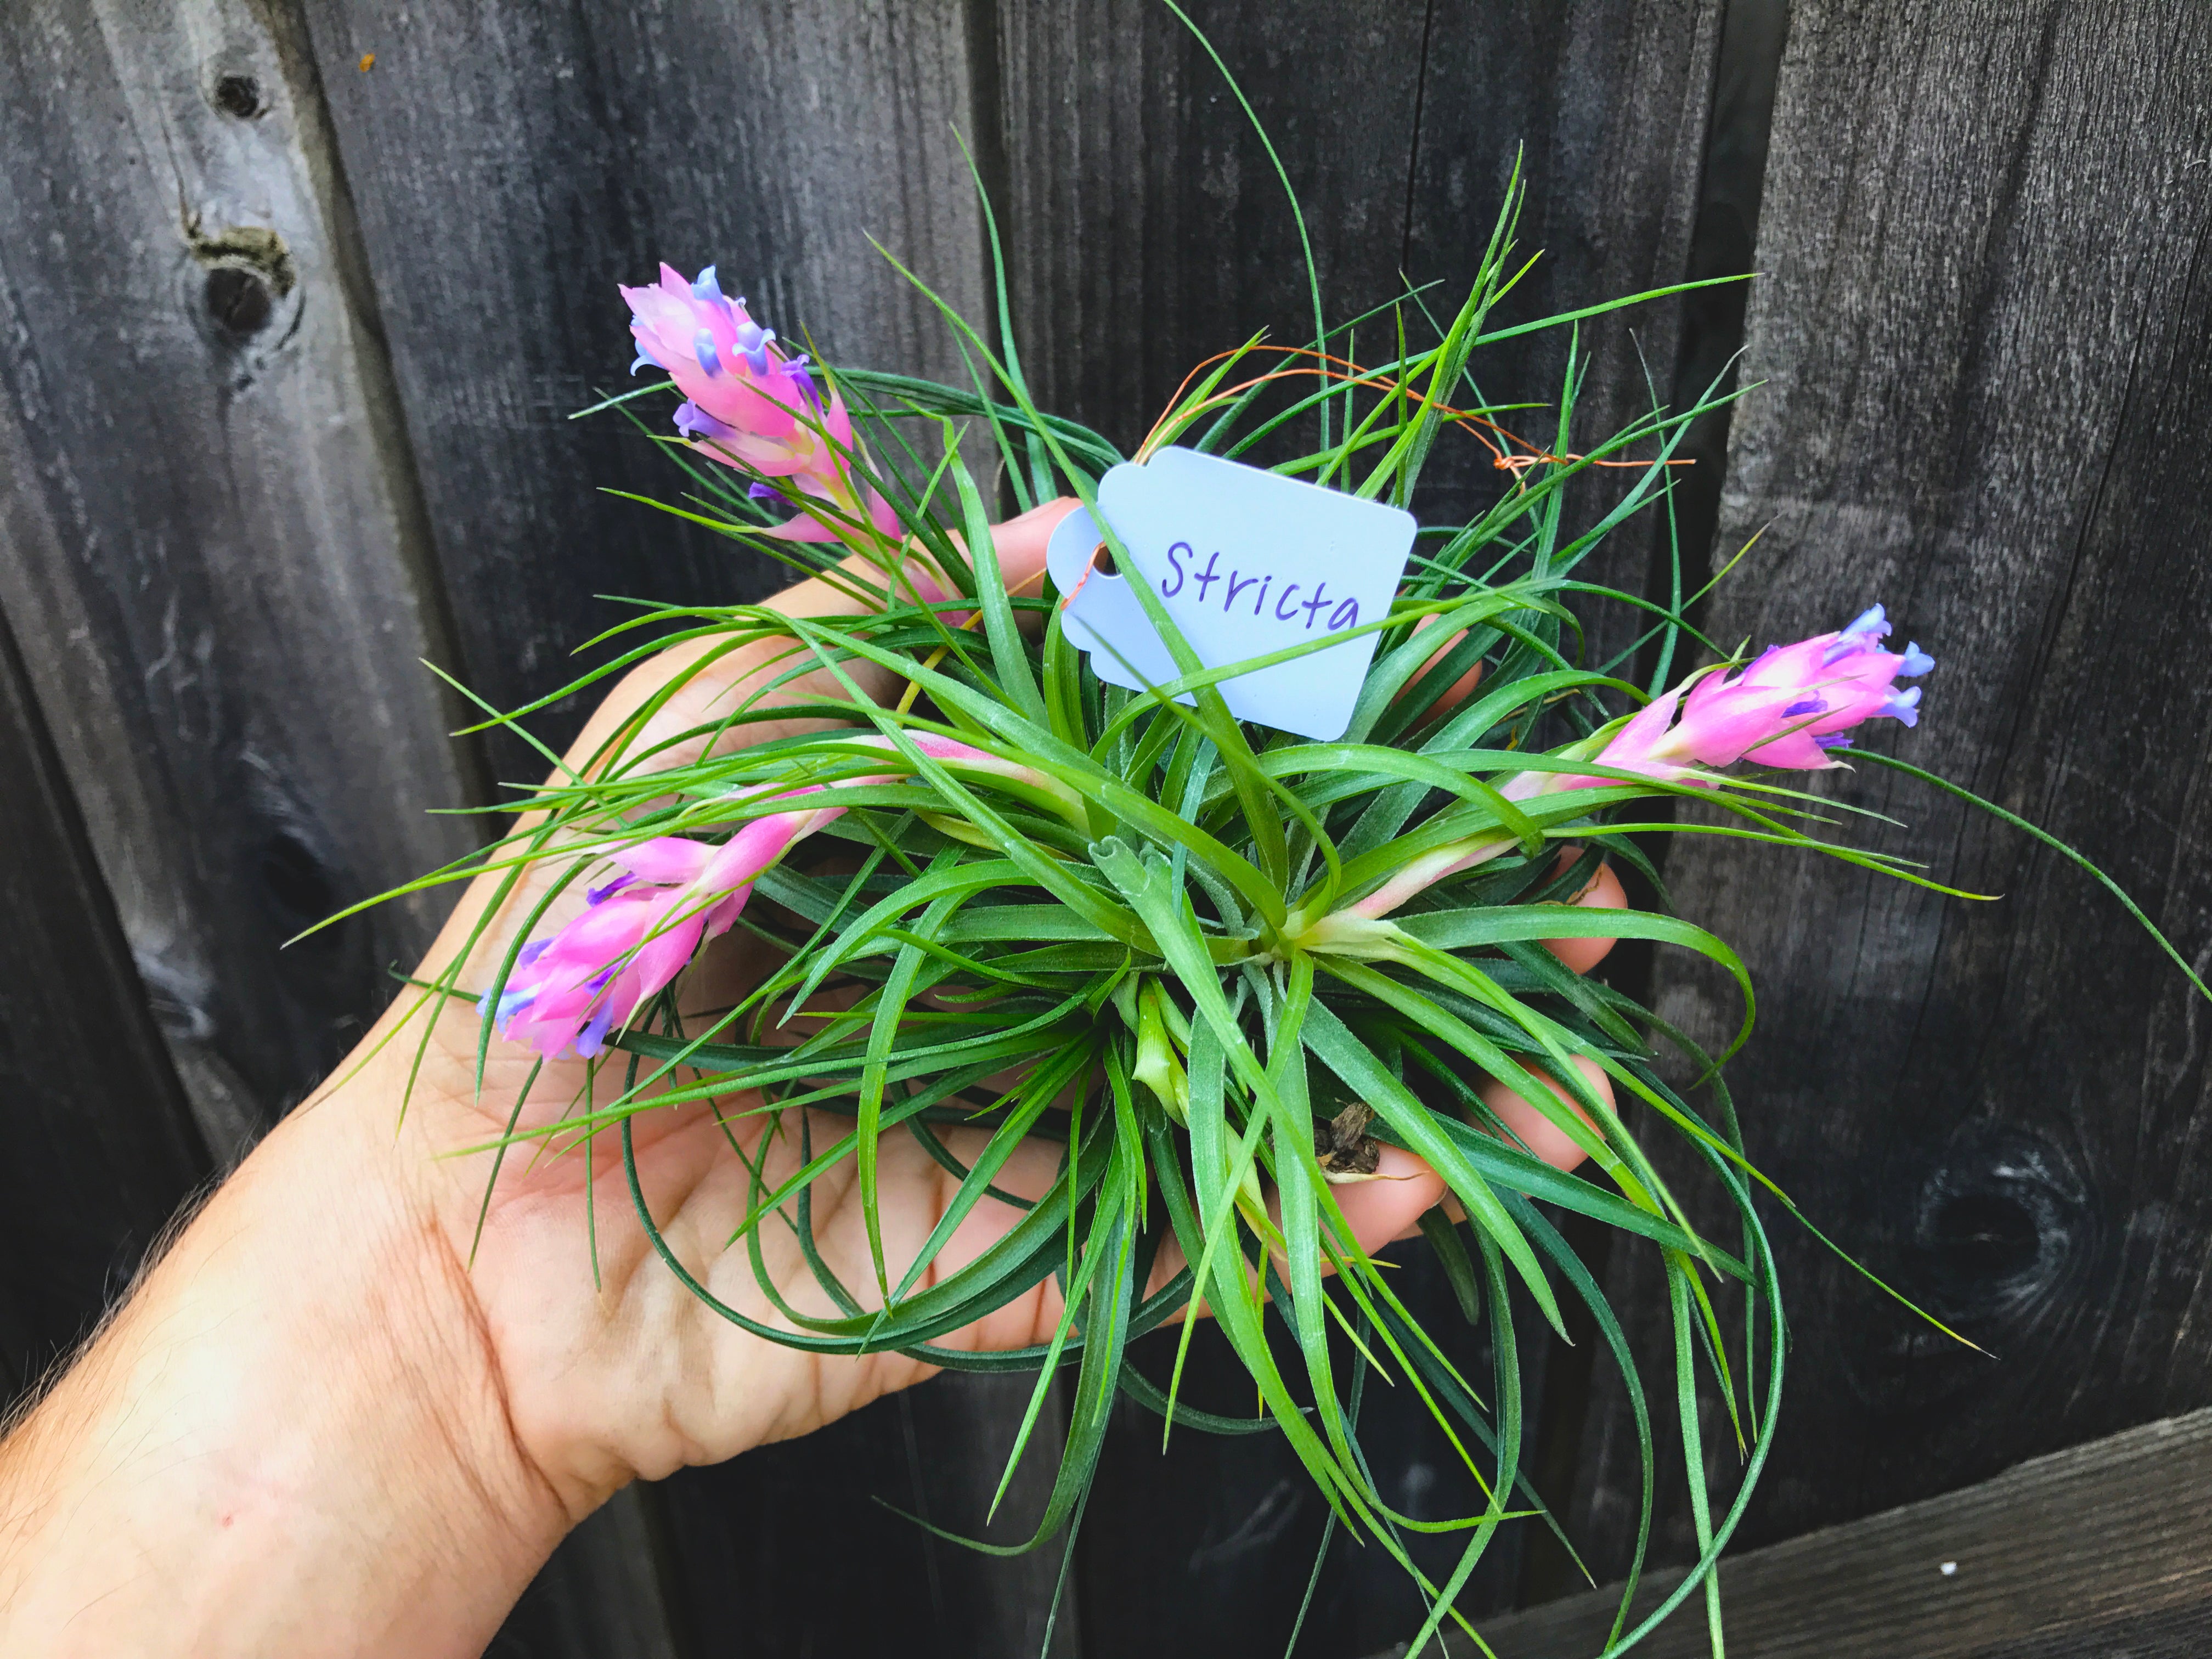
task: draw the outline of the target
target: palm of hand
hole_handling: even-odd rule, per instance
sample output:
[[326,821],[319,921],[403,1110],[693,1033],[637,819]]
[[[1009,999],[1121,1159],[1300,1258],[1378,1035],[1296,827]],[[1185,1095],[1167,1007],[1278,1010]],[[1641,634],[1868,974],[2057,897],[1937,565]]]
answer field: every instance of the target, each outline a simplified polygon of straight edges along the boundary
[[[390,1114],[404,1094],[409,1102],[398,1146],[404,1175],[467,1288],[517,1441],[575,1516],[635,1475],[654,1477],[812,1430],[933,1370],[901,1353],[820,1356],[753,1335],[719,1315],[665,1267],[637,1218],[618,1131],[510,1148],[494,1182],[489,1153],[453,1156],[507,1134],[533,1059],[495,1041],[477,1079],[478,1021],[464,1004],[441,1013],[410,1089],[416,1030],[385,1044],[356,1078],[365,1138],[391,1150]],[[797,1113],[775,1134],[756,1097],[735,1096],[642,1112],[629,1121],[639,1187],[664,1242],[717,1299],[770,1328],[795,1329],[760,1287],[751,1248],[727,1248],[757,1202],[755,1169],[771,1188],[799,1165]],[[893,1133],[881,1142],[877,1182],[884,1259],[894,1285],[943,1215],[958,1184],[913,1138]],[[854,1165],[848,1159],[811,1183],[811,1232],[826,1267],[865,1307],[882,1305]],[[469,951],[459,986],[481,990],[552,878],[551,866],[533,866],[472,948],[467,938],[493,898],[495,875],[477,879],[431,952],[424,973]],[[1345,1216],[1368,1249],[1403,1235],[1441,1194],[1442,1182],[1416,1158],[1389,1148],[1384,1182],[1340,1190]],[[1048,1340],[1063,1309],[1049,1279],[939,1344],[972,1352],[1019,1347]],[[838,1315],[784,1220],[771,1214],[753,1234],[767,1281],[793,1306],[812,1317]],[[573,1056],[544,1064],[515,1123],[526,1131],[580,1112],[592,1088],[603,1105],[618,1087],[619,1066],[594,1082]],[[646,726],[641,744],[697,727],[758,663],[733,654],[695,678]],[[921,1288],[979,1256],[1019,1218],[1015,1207],[987,1198],[969,1214],[916,1285]],[[601,707],[571,754],[586,757],[685,660],[682,647],[635,671]],[[1042,568],[1046,538],[1071,503],[1055,503],[998,528],[997,553],[1010,585]],[[1056,1146],[1034,1141],[1018,1150],[994,1183],[1024,1199],[1047,1192],[1060,1163]],[[809,615],[850,607],[810,582],[773,602]],[[817,1148],[849,1131],[851,1121],[815,1113],[810,1132]],[[984,1133],[951,1130],[943,1141],[963,1163],[981,1150]],[[564,895],[539,931],[565,921],[582,902]],[[405,998],[368,1041],[375,1044],[406,1012]],[[1172,1275],[1181,1261],[1170,1245],[1155,1273]],[[746,948],[741,933],[718,947],[734,955]]]
[[[662,1263],[636,1216],[618,1129],[510,1147],[494,1182],[489,1153],[450,1156],[504,1136],[533,1063],[529,1054],[495,1041],[477,1086],[478,1022],[466,1006],[450,1006],[440,1018],[415,1081],[406,1122],[412,1163],[448,1250],[465,1267],[519,1440],[574,1510],[594,1504],[635,1474],[657,1478],[684,1464],[720,1461],[756,1444],[802,1434],[933,1371],[896,1352],[850,1358],[811,1354],[748,1333],[714,1310]],[[772,1187],[798,1166],[799,1112],[776,1133],[756,1096],[736,1095],[641,1112],[630,1124],[638,1184],[665,1243],[715,1297],[763,1324],[796,1330],[759,1287],[750,1249],[727,1248],[759,1200],[753,1169]],[[884,1261],[894,1285],[942,1216],[958,1183],[912,1139],[896,1133],[883,1142],[877,1184]],[[811,1223],[817,1249],[830,1269],[865,1306],[882,1304],[854,1168],[848,1159],[811,1184]],[[532,1083],[517,1127],[541,1128],[618,1092],[624,1067],[603,1065],[598,1079],[574,1056],[547,1061]],[[791,1305],[812,1316],[838,1316],[783,1219],[771,1215],[755,1234],[768,1280]],[[1060,1310],[1057,1296],[1043,1287],[942,1341],[959,1349],[1005,1349],[1045,1340]],[[460,984],[479,989],[555,873],[551,866],[530,870],[472,952]],[[920,1284],[975,1258],[1019,1218],[1014,1207],[987,1199],[969,1215]],[[1058,1166],[1056,1148],[1039,1142],[1022,1148],[996,1183],[1026,1197],[1046,1191]],[[471,887],[430,960],[448,961],[491,896],[492,876]],[[695,684],[653,723],[677,731],[694,724],[727,675]],[[412,1030],[378,1056],[384,1079],[370,1098],[389,1103],[416,1046]],[[631,705],[668,670],[648,665],[609,699],[608,710]],[[717,944],[729,977],[749,980],[742,953],[760,948],[740,932]],[[807,1131],[818,1148],[850,1131],[852,1121],[815,1113]],[[954,1131],[944,1138],[957,1156],[973,1155],[986,1137]],[[605,709],[576,747],[584,752],[611,717]],[[540,931],[565,918],[578,902],[564,896]]]
[[[617,1132],[555,1156],[513,1148],[476,1232],[489,1173],[489,1156],[438,1160],[432,1173],[438,1225],[468,1273],[518,1436],[559,1488],[593,1502],[635,1474],[655,1478],[684,1464],[719,1461],[758,1443],[803,1434],[932,1371],[899,1353],[825,1358],[776,1344],[726,1321],[665,1267],[637,1219]],[[695,1103],[640,1114],[631,1133],[639,1185],[666,1245],[717,1298],[756,1321],[794,1330],[759,1288],[750,1251],[726,1247],[757,1200],[752,1166],[772,1185],[798,1166],[796,1112],[786,1133],[771,1134],[753,1097],[733,1096],[715,1103]],[[474,1088],[474,1022],[450,1018],[417,1088],[410,1119],[426,1147],[478,1146],[501,1133],[528,1063],[495,1055],[480,1098]],[[877,1187],[886,1261],[894,1282],[941,1217],[957,1183],[909,1137],[889,1136],[883,1144]],[[848,1160],[812,1184],[811,1218],[817,1246],[829,1268],[865,1306],[880,1304],[854,1167]],[[760,1261],[780,1295],[809,1316],[836,1316],[787,1224],[774,1217],[757,1231]],[[944,1340],[953,1347],[997,1350],[1045,1340],[1059,1311],[1058,1298],[1045,1286]],[[986,1200],[964,1222],[938,1261],[946,1272],[975,1257],[1018,1218],[1012,1207]],[[574,1060],[549,1063],[534,1084],[526,1120],[549,1121],[583,1096],[586,1067]],[[1027,1197],[1042,1193],[1054,1177],[1057,1149],[1037,1142],[1020,1152],[998,1182]],[[818,1146],[851,1127],[817,1114],[810,1127]],[[957,1156],[976,1151],[983,1137],[946,1136]]]

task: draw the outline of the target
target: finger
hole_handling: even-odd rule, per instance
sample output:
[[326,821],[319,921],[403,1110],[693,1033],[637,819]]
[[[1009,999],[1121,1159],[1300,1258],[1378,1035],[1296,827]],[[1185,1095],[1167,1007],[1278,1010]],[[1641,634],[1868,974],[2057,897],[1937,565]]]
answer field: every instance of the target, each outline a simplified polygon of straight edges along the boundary
[[[1477,688],[1484,669],[1480,660],[1445,689],[1423,718],[1428,720],[1438,719],[1462,703]],[[1465,637],[1464,630],[1457,630],[1437,641],[1431,654],[1400,693],[1401,697],[1409,696],[1437,667],[1442,659]],[[1421,618],[1414,624],[1413,635],[1418,635],[1438,620],[1434,614]]]
[[[1477,1091],[1485,1104],[1531,1153],[1563,1171],[1578,1167],[1587,1156],[1569,1133],[1541,1109],[1501,1080],[1491,1079]],[[1614,1100],[1611,1082],[1601,1066],[1585,1056],[1573,1056],[1572,1063],[1599,1098],[1610,1109]],[[1565,1106],[1600,1134],[1603,1133],[1561,1084],[1540,1071],[1531,1073]]]
[[[648,745],[700,725],[740,703],[750,682],[790,667],[794,660],[793,641],[767,639],[715,655],[723,643],[710,637],[673,647],[632,671],[603,702],[568,755],[568,764],[580,769],[672,679],[689,675],[679,690],[651,717],[634,743]],[[865,554],[854,553],[840,562],[842,580],[826,576],[809,577],[765,601],[766,608],[795,617],[830,621],[875,609],[884,579],[881,568]],[[993,538],[1004,583],[1010,592],[1034,592],[1042,581],[1051,531],[1079,502],[1062,497],[994,527]],[[839,677],[823,670],[794,678],[766,699],[771,704],[847,699]],[[870,696],[881,696],[891,684],[890,672],[863,664],[846,664],[842,672]],[[760,742],[801,729],[802,722],[754,723],[735,742]],[[917,555],[908,567],[933,592],[940,586]],[[669,750],[663,764],[678,766],[696,756],[679,748]]]
[[[1443,1179],[1425,1161],[1409,1151],[1382,1146],[1375,1179],[1336,1186],[1337,1202],[1362,1249],[1370,1253],[1418,1232],[1421,1215],[1442,1200],[1455,1221],[1464,1218],[1455,1201],[1449,1199]],[[1584,1162],[1585,1155],[1564,1129],[1505,1085],[1492,1079],[1480,1090],[1486,1103],[1533,1154],[1564,1170]],[[1585,973],[1607,953],[1616,941],[1609,939],[1569,939],[1543,942],[1571,968]],[[1600,908],[1625,908],[1626,893],[1608,865],[1601,865],[1598,872],[1570,902]],[[1600,1098],[1610,1107],[1614,1098],[1609,1079],[1595,1062],[1577,1057],[1575,1062]],[[1151,1290],[1157,1290],[1185,1264],[1172,1241],[1163,1249]],[[1589,1123],[1590,1120],[1560,1084],[1537,1073],[1554,1096]],[[1562,854],[1562,868],[1571,866],[1580,850],[1569,848]]]
[[1445,1196],[1444,1180],[1424,1159],[1401,1148],[1382,1146],[1375,1178],[1335,1188],[1336,1200],[1361,1248],[1370,1254],[1389,1243],[1411,1237],[1419,1231],[1420,1217]]
[[1081,504],[1073,497],[1063,497],[1043,503],[994,528],[993,544],[1007,592],[1018,596],[1032,596],[1041,590],[1049,538],[1060,521]]
[[[1606,957],[1618,941],[1608,937],[1577,937],[1545,939],[1540,942],[1565,965],[1577,974],[1587,974]],[[1628,905],[1624,888],[1608,863],[1601,863],[1595,874],[1568,902],[1579,907],[1598,909],[1623,909]],[[1562,872],[1580,855],[1580,848],[1564,849],[1559,867]]]
[[[1477,1091],[1486,1106],[1528,1151],[1559,1170],[1571,1170],[1585,1161],[1587,1155],[1562,1127],[1510,1085],[1498,1079],[1488,1079]],[[1595,1060],[1575,1055],[1572,1062],[1597,1096],[1610,1109],[1616,1099],[1609,1078]],[[1530,1071],[1549,1091],[1553,1097],[1601,1136],[1603,1133],[1564,1086],[1541,1071]],[[1431,1173],[1448,1217],[1455,1223],[1466,1219],[1462,1205],[1444,1188],[1441,1179]],[[1404,1237],[1418,1229],[1418,1212],[1405,1231],[1395,1236]],[[1401,1155],[1426,1172],[1428,1166],[1409,1153]]]
[[[603,700],[564,758],[566,769],[581,774],[672,680],[683,683],[624,744],[631,750],[654,746],[740,707],[748,683],[792,666],[793,645],[790,640],[765,639],[715,654],[721,643],[710,638],[690,641],[663,651],[629,672]],[[867,589],[881,590],[883,571],[861,554],[843,559],[840,568],[851,580],[842,583],[818,576],[802,580],[769,600],[767,607],[793,617],[826,618],[858,614],[872,605]],[[1034,589],[1042,580],[1051,530],[1079,503],[1063,497],[994,527],[993,541],[1009,592]],[[441,968],[475,933],[499,878],[483,875],[449,917],[423,967]],[[768,700],[781,703],[845,699],[846,692],[834,676],[820,670],[779,686]],[[825,721],[749,723],[723,740],[726,746],[758,742]],[[661,768],[684,766],[706,751],[707,738],[668,746],[655,757]],[[495,928],[477,939],[478,957],[487,962],[505,950],[507,940]],[[855,664],[846,669],[854,681],[878,693],[889,676]],[[526,915],[539,884],[532,881],[510,896],[508,908]],[[526,834],[538,818],[526,813],[515,827]],[[580,893],[555,920],[581,906]]]
[[[1377,1143],[1377,1168],[1367,1176],[1331,1181],[1331,1191],[1346,1221],[1362,1251],[1370,1254],[1418,1231],[1420,1216],[1443,1199],[1446,1188],[1442,1177],[1419,1156],[1387,1143]],[[1267,1206],[1269,1216],[1280,1224],[1280,1200],[1271,1188]]]
[[[1419,1218],[1443,1196],[1445,1183],[1424,1160],[1411,1153],[1388,1145],[1380,1147],[1378,1166],[1372,1178],[1335,1185],[1331,1189],[1361,1251],[1370,1255],[1419,1231]],[[977,1326],[945,1339],[952,1346],[1012,1346],[1049,1338],[1063,1306],[1056,1283],[1049,1279],[1039,1285],[1034,1308],[1012,1319],[993,1316]],[[987,1200],[970,1214],[946,1244],[930,1273],[931,1281],[973,1261],[1019,1221],[1021,1214]],[[994,1184],[1015,1197],[1035,1201],[1061,1178],[1058,1150],[1047,1142],[1024,1142],[995,1176]],[[1163,1241],[1144,1295],[1158,1293],[1188,1265],[1178,1239],[1172,1235]],[[944,1141],[963,1162],[981,1151],[984,1132],[954,1129],[943,1132]],[[947,1175],[939,1207],[956,1183]],[[1210,1316],[1210,1308],[1202,1299],[1196,1309],[1200,1317]],[[1269,1213],[1279,1215],[1277,1202],[1270,1197]]]
[[[1369,1177],[1332,1183],[1331,1191],[1360,1251],[1370,1255],[1419,1231],[1419,1218],[1442,1199],[1446,1189],[1443,1178],[1424,1160],[1410,1152],[1386,1144],[1379,1146],[1377,1168]],[[1177,1241],[1171,1238],[1164,1243],[1154,1271],[1152,1291],[1163,1287],[1186,1263]],[[1268,1213],[1280,1223],[1279,1200],[1270,1192]],[[1333,1266],[1324,1261],[1323,1273],[1334,1272]]]

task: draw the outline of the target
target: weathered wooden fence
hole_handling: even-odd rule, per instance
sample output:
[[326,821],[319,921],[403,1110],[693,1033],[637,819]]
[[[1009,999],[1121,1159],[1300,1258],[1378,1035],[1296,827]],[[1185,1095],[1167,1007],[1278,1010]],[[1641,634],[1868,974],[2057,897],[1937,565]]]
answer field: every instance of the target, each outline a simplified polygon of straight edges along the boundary
[[[958,367],[928,307],[867,246],[872,235],[978,315],[988,269],[963,137],[1007,230],[1016,325],[1045,403],[1133,440],[1190,363],[1267,325],[1295,338],[1307,313],[1273,173],[1204,53],[1158,0],[654,0],[538,5],[460,0],[9,0],[0,14],[0,1081],[12,1154],[0,1176],[0,1364],[21,1387],[88,1326],[177,1204],[305,1092],[370,1017],[436,918],[428,905],[374,912],[279,954],[297,927],[465,847],[465,821],[423,815],[535,771],[519,744],[449,740],[459,712],[415,659],[439,661],[501,704],[556,685],[612,592],[680,601],[760,595],[774,575],[591,487],[653,488],[655,457],[614,422],[567,422],[628,360],[616,281],[717,259],[772,319],[844,360],[945,375]],[[1695,276],[1758,269],[1759,283],[1613,319],[1589,335],[1593,424],[1708,383],[1740,349],[1759,391],[1699,433],[1680,523],[1700,562],[1766,534],[1709,609],[1718,637],[1810,632],[1877,594],[1945,664],[1912,755],[2065,836],[2116,873],[2201,963],[2212,951],[2207,621],[2212,621],[2212,15],[2195,0],[1192,0],[1300,187],[1332,301],[1346,312],[1469,269],[1519,146],[1532,182],[1528,316]],[[2205,1010],[2103,896],[2029,842],[1877,772],[1844,793],[1906,817],[1942,874],[2007,901],[1972,908],[1844,871],[1684,846],[1668,870],[1677,902],[1742,946],[1761,980],[1764,1023],[1736,1080],[1761,1162],[1844,1245],[1996,1356],[1940,1342],[1799,1233],[1780,1232],[1796,1333],[1790,1421],[1743,1541],[1771,1542],[1971,1486],[2023,1461],[2212,1402],[2212,1115]],[[1011,1428],[1001,1386],[945,1378],[811,1438],[625,1496],[567,1547],[501,1639],[515,1656],[1037,1652],[1059,1558],[993,1561],[936,1543],[874,1501],[973,1526]],[[1267,1440],[1158,1442],[1138,1422],[1107,1455],[1049,1650],[1102,1656],[1278,1652],[1320,1539],[1320,1502]],[[1547,1361],[1539,1469],[1601,1576],[1624,1565],[1633,1510],[1626,1410],[1581,1344]],[[1301,1653],[1346,1656],[1387,1648],[1419,1620],[1395,1569],[1340,1544],[1323,1569]],[[1449,1473],[1385,1402],[1367,1447],[1395,1502],[1443,1512]],[[1500,1552],[1469,1596],[1496,1611],[1572,1588],[1554,1552]],[[1673,961],[1618,963],[1694,1031],[1725,1017],[1719,989]],[[1549,336],[1483,366],[1486,386],[1544,397],[1563,360]],[[1980,1651],[1933,1614],[1824,1651]],[[1810,1555],[1748,1565],[1753,1628],[1803,1628],[1771,1612]],[[2160,1566],[2168,1626],[2205,1640],[2207,1589]],[[2038,1582],[2069,1534],[2047,1528],[1990,1569]],[[1499,487],[1468,455],[1437,487],[1462,502]],[[1605,576],[1633,588],[1652,579],[1644,543],[1620,544]],[[1917,1510],[1865,1536],[1910,1559]],[[1660,1558],[1684,1558],[1687,1517],[1662,1510]]]

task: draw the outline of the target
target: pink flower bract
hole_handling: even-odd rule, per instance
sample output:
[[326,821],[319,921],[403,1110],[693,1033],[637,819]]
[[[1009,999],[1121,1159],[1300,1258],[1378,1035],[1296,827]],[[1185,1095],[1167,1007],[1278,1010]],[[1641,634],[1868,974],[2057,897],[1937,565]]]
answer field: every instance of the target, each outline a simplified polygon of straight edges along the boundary
[[[1883,607],[1876,604],[1842,629],[1767,650],[1741,671],[1711,672],[1656,700],[1620,729],[1597,758],[1606,765],[1669,781],[1708,782],[1710,771],[1742,760],[1784,769],[1819,769],[1836,765],[1830,751],[1849,745],[1848,732],[1869,718],[1887,717],[1916,726],[1921,689],[1897,690],[1896,680],[1924,675],[1936,662],[1912,643],[1901,653],[1883,649],[1880,641],[1891,631]],[[1601,787],[1607,780],[1580,776],[1563,781],[1557,787]]]
[[[1719,781],[1713,770],[1742,760],[1785,769],[1818,769],[1835,765],[1830,751],[1849,744],[1845,732],[1870,718],[1887,717],[1917,726],[1921,690],[1895,689],[1898,678],[1923,676],[1936,665],[1915,643],[1899,654],[1880,646],[1890,629],[1883,606],[1876,604],[1842,629],[1769,650],[1735,673],[1713,671],[1654,700],[1619,730],[1596,758],[1599,763],[1664,781],[1709,787]],[[1443,845],[1410,862],[1346,909],[1352,917],[1381,920],[1436,883],[1498,856],[1515,844],[1492,833]],[[1538,794],[1619,784],[1620,779],[1530,772],[1502,780],[1499,789],[1509,799],[1528,799]]]
[[[775,343],[776,337],[750,317],[745,301],[722,295],[714,266],[705,267],[694,283],[665,263],[657,284],[618,289],[632,311],[631,330],[639,354],[632,369],[650,362],[668,373],[689,400],[678,410],[674,423],[703,453],[725,465],[778,483],[756,482],[750,491],[755,498],[784,500],[798,510],[796,516],[769,533],[787,540],[836,540],[839,525],[868,524],[888,536],[899,533],[897,517],[878,493],[855,483],[850,461],[856,450],[852,422],[841,397],[834,392],[825,406],[803,356],[788,356]],[[836,509],[826,517],[810,502]]]
[[[669,985],[705,944],[736,922],[757,879],[799,842],[842,814],[842,806],[814,804],[745,821],[719,845],[673,836],[646,839],[604,855],[622,873],[587,892],[587,908],[547,939],[531,942],[519,952],[492,1015],[501,1035],[551,1058],[569,1048],[588,1059],[602,1052],[608,1032],[627,1027],[639,1006]],[[911,732],[907,738],[925,755],[978,771],[1049,788],[1041,774],[955,740]],[[896,771],[844,780],[848,787],[880,783],[907,774],[902,763]],[[814,785],[778,793],[778,799],[821,795],[836,786]],[[857,732],[844,739],[857,745],[890,747],[881,737]]]

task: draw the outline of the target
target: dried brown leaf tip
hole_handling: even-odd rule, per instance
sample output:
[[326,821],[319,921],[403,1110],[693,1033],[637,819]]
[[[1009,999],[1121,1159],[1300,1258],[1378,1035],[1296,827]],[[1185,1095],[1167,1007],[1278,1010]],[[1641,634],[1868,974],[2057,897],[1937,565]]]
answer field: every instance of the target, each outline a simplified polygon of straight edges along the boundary
[[1364,1102],[1354,1100],[1331,1121],[1316,1125],[1316,1155],[1325,1177],[1334,1184],[1375,1178],[1378,1166],[1381,1144],[1364,1132],[1374,1114]]

